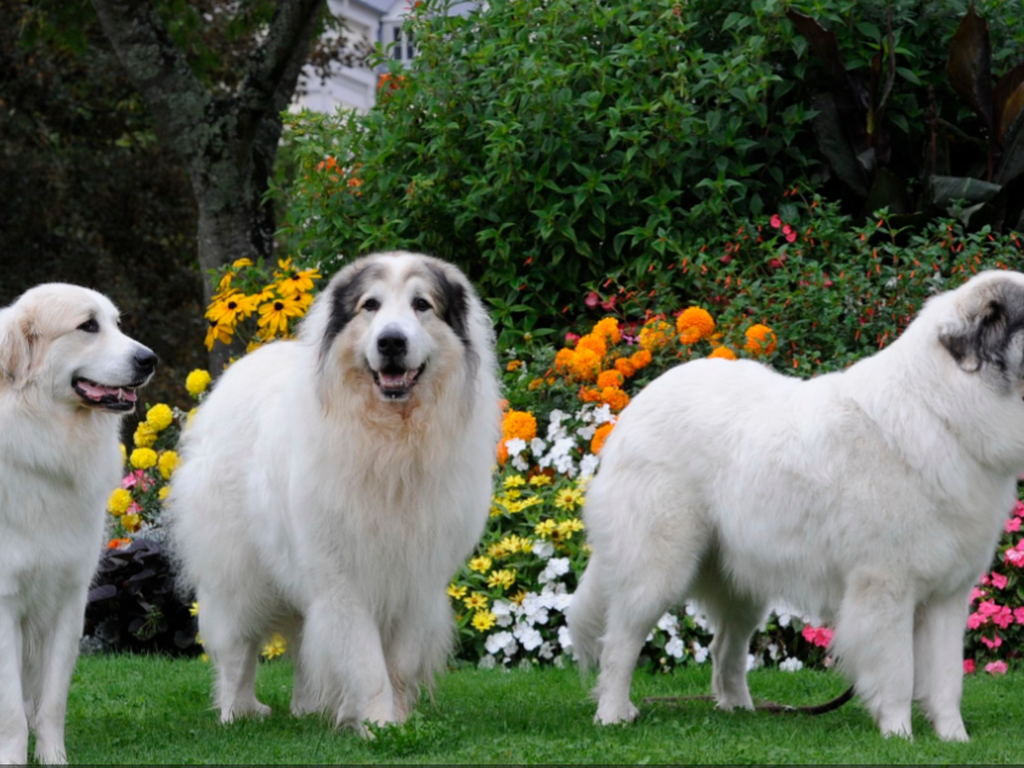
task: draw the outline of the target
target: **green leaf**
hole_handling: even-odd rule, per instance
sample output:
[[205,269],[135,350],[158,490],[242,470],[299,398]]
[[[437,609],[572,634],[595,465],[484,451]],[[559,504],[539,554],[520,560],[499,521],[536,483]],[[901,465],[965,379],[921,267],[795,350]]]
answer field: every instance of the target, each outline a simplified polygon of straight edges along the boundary
[[955,200],[962,199],[970,203],[987,202],[995,198],[1002,188],[1001,184],[990,183],[979,179],[964,177],[934,176],[929,178],[930,200],[935,205],[944,206]]
[[993,99],[991,65],[991,54],[988,25],[975,11],[972,3],[967,13],[963,18],[951,42],[948,74],[954,90],[981,116],[990,132],[993,126]]

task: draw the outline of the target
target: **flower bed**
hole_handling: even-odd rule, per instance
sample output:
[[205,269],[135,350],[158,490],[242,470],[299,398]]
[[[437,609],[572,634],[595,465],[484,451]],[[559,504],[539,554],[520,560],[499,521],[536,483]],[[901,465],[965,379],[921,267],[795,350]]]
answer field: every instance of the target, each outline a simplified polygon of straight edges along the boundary
[[[630,399],[670,366],[698,357],[751,358],[801,376],[837,369],[891,342],[931,293],[953,287],[981,268],[1001,268],[1019,258],[1022,246],[1014,235],[997,238],[986,232],[967,235],[951,220],[909,237],[880,222],[855,228],[815,200],[745,224],[739,231],[713,237],[691,258],[653,270],[644,285],[622,285],[613,277],[584,292],[580,319],[557,348],[549,343],[554,329],[503,330],[500,348],[505,392],[503,436],[495,451],[495,482],[490,521],[478,549],[447,587],[458,627],[460,658],[484,666],[561,663],[573,655],[564,616],[589,555],[581,517],[588,482],[599,466],[601,448]],[[242,337],[251,347],[290,336],[311,302],[323,265],[295,258],[271,266],[238,262],[222,276],[220,290],[208,312],[210,345]],[[126,476],[109,500],[115,535],[110,552],[129,551],[137,539],[160,541],[160,507],[174,478],[175,446],[190,413],[160,404],[150,408],[126,455]],[[1001,674],[1019,654],[1024,636],[1024,540],[1020,533],[1023,506],[1017,505],[989,571],[973,593],[965,670]],[[831,630],[779,606],[753,640],[749,665],[776,664],[784,671],[831,663],[827,653]],[[710,630],[696,605],[684,605],[660,618],[644,650],[642,662],[655,671],[707,661]],[[128,630],[139,641],[138,628],[164,627],[179,647],[192,619],[174,609],[174,622],[152,616]],[[190,395],[200,401],[211,377],[195,370],[185,383]],[[283,641],[274,637],[263,654],[272,658],[284,652]],[[677,297],[697,290],[707,301],[679,302]]]

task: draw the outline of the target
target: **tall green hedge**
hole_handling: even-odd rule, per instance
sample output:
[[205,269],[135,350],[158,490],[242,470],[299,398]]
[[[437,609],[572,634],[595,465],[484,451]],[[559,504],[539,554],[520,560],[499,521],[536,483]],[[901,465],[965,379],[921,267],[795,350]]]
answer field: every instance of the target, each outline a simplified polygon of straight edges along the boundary
[[[866,75],[888,25],[887,4],[831,0],[808,2],[697,0],[675,3],[668,0],[493,0],[467,15],[447,15],[444,0],[416,3],[408,26],[418,44],[417,65],[383,79],[378,106],[366,115],[299,115],[287,126],[298,166],[295,184],[279,192],[289,198],[284,232],[292,250],[317,259],[394,248],[420,249],[461,264],[492,300],[500,320],[515,316],[528,325],[538,313],[560,312],[611,274],[635,283],[651,268],[691,256],[709,232],[732,226],[738,218],[776,211],[787,189],[798,180],[833,198],[847,193],[819,155],[812,125],[814,95],[830,89],[830,74],[784,15],[793,6],[836,31],[848,68]],[[912,164],[924,135],[928,85],[951,121],[960,105],[945,81],[945,46],[966,6],[963,2],[891,2],[898,68],[886,118],[892,122],[893,157]],[[1003,3],[981,3],[991,19],[994,62],[1007,61],[1024,36]]]

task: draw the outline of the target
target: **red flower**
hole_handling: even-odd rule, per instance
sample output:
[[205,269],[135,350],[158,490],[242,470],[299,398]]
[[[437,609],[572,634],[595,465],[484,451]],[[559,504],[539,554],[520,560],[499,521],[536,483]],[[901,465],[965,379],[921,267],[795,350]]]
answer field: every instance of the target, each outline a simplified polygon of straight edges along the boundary
[[770,224],[773,228],[777,229],[782,226],[782,221],[778,214],[774,214],[770,220]]

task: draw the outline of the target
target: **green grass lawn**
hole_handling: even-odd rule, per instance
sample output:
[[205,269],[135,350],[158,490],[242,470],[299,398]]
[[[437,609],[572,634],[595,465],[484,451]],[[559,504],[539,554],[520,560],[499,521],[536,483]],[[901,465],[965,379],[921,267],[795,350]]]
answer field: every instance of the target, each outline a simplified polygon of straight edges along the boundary
[[[433,702],[425,700],[410,722],[367,741],[349,731],[336,732],[315,715],[297,720],[288,714],[292,666],[285,660],[260,665],[257,685],[259,697],[275,710],[265,721],[247,720],[223,727],[210,707],[210,668],[202,662],[126,656],[80,658],[70,694],[67,729],[68,758],[76,763],[373,763],[396,762],[473,763],[933,763],[1012,763],[1021,761],[1020,733],[1024,720],[1024,697],[1020,691],[1022,672],[1001,677],[973,676],[967,679],[963,712],[972,743],[948,744],[938,741],[923,717],[915,717],[916,741],[882,740],[866,712],[856,702],[825,716],[775,715],[763,712],[719,713],[710,702],[689,702],[680,707],[641,704],[641,718],[631,726],[600,728],[592,723],[594,708],[575,670],[489,671],[463,669],[441,676]],[[750,673],[752,695],[790,704],[819,704],[846,689],[838,675],[807,671],[788,673],[771,670]],[[701,694],[709,692],[710,668],[706,666],[665,676],[636,675],[633,697]]]

